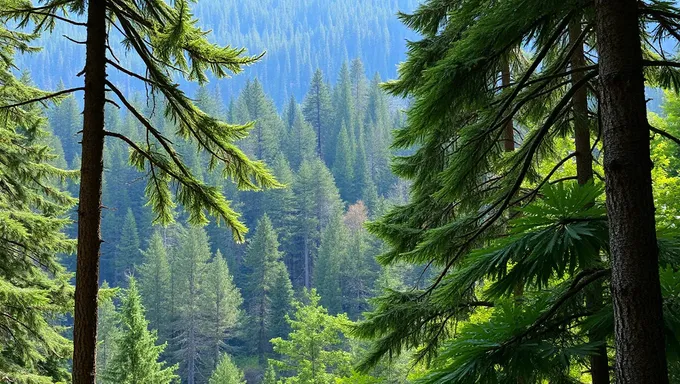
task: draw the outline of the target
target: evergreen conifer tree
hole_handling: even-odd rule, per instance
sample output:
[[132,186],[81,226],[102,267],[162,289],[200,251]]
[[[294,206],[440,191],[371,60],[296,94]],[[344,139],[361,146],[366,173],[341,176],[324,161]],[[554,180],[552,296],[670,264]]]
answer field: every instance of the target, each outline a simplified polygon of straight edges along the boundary
[[226,345],[225,341],[236,328],[240,317],[240,307],[243,301],[239,290],[235,287],[226,262],[219,249],[213,259],[206,267],[202,293],[200,300],[202,320],[202,335],[205,352],[203,360],[206,367],[210,367],[210,370],[219,369],[220,357]]
[[[73,253],[75,245],[64,233],[64,229],[71,222],[64,217],[75,201],[59,188],[71,173],[49,165],[54,153],[40,141],[46,136],[44,117],[39,106],[23,104],[17,107],[3,110],[0,125],[0,228],[0,377],[7,382],[23,382],[46,383],[64,381],[65,365],[72,344],[62,335],[63,329],[54,320],[71,311],[73,289],[69,282],[70,276],[60,264],[57,255]],[[28,51],[32,35],[10,32],[2,25],[0,32],[0,107],[20,103],[26,99],[43,97],[47,94],[32,86],[25,76],[18,79],[13,76],[13,54]]]
[[[98,372],[105,372],[109,363],[111,362],[115,352],[115,342],[120,333],[120,319],[115,307],[114,300],[118,293],[118,289],[111,289],[105,280],[101,287],[98,320],[98,341],[96,361]],[[97,376],[97,383],[104,383],[103,375]],[[101,293],[106,291],[106,295]]]
[[135,218],[132,210],[128,207],[123,223],[121,234],[116,246],[116,257],[114,262],[115,266],[115,281],[116,285],[121,285],[125,280],[126,276],[135,273],[135,266],[141,264],[141,259],[140,242]]
[[151,328],[156,329],[161,341],[167,341],[170,336],[170,307],[171,271],[167,253],[162,237],[159,231],[154,231],[148,245],[147,250],[142,252],[144,260],[143,264],[137,268],[140,282],[140,291],[144,304]]
[[208,384],[245,384],[243,372],[234,364],[228,354],[224,353],[220,357],[218,364],[212,373],[208,381]]
[[317,155],[328,162],[332,159],[328,153],[334,150],[332,136],[332,116],[333,110],[330,91],[328,86],[325,81],[321,70],[317,69],[313,77],[306,97],[303,104],[303,114],[306,121],[310,123],[316,134],[317,143],[316,148]]
[[320,298],[316,291],[305,291],[304,303],[295,301],[295,313],[287,318],[292,330],[287,339],[277,338],[272,340],[276,352],[281,355],[280,360],[271,360],[280,371],[294,373],[291,377],[284,378],[283,382],[287,384],[300,383],[327,384],[334,383],[336,378],[349,375],[350,368],[351,354],[343,349],[343,335],[350,323],[345,315],[331,316],[320,304]]
[[175,374],[176,366],[165,367],[165,363],[157,361],[167,345],[156,345],[157,338],[156,333],[148,330],[148,323],[144,316],[144,310],[134,277],[130,277],[125,296],[122,301],[120,318],[121,324],[120,334],[116,337],[114,351],[111,361],[107,365],[103,373],[104,383],[129,384],[145,383],[154,384],[168,384],[173,382],[178,378]]
[[[341,212],[337,212],[323,232],[314,271],[314,284],[320,297],[320,305],[327,309],[330,314],[337,314],[343,312],[343,292],[342,288],[345,283],[342,278],[349,261],[348,247],[350,238],[342,221],[342,216]],[[352,270],[352,274],[360,271]]]
[[[276,232],[266,213],[257,224],[255,234],[248,248],[244,262],[246,269],[246,286],[243,293],[246,298],[250,338],[253,343],[253,347],[259,358],[260,364],[264,365],[271,348],[269,341],[272,337],[272,329],[273,321],[281,321],[275,317],[279,317],[285,311],[288,303],[283,302],[291,299],[291,290],[285,282],[287,274],[283,263]],[[278,293],[274,289],[284,289]],[[275,297],[279,302],[274,302]]]
[[[176,296],[177,318],[173,327],[174,333],[172,351],[175,361],[179,362],[180,375],[187,383],[192,384],[196,382],[202,368],[201,362],[204,355],[203,342],[201,337],[204,333],[204,324],[201,317],[202,293],[207,263],[210,258],[210,248],[206,232],[201,227],[188,227],[181,236],[176,255],[177,260],[173,261],[173,271],[176,287]],[[212,356],[215,351],[210,351]]]

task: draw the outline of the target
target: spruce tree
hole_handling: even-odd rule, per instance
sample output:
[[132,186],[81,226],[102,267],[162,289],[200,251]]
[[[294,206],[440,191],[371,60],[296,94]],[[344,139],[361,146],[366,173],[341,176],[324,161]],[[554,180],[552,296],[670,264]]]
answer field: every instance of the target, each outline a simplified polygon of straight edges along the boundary
[[54,153],[40,141],[47,136],[44,117],[39,106],[23,104],[9,109],[3,107],[17,104],[28,98],[44,97],[46,93],[32,86],[27,77],[17,79],[13,75],[13,54],[30,50],[30,41],[35,36],[18,33],[10,33],[3,24],[0,28],[0,106],[3,116],[0,122],[0,251],[0,376],[7,382],[24,382],[47,383],[65,381],[65,366],[71,350],[71,342],[62,335],[63,330],[55,320],[71,311],[73,289],[69,282],[70,276],[59,263],[58,254],[71,254],[76,246],[63,232],[70,221],[63,218],[76,201],[60,189],[63,181],[72,174],[49,164]]
[[[344,269],[348,267],[349,258],[348,247],[350,240],[349,235],[342,221],[342,216],[341,212],[337,212],[323,232],[322,235],[318,255],[315,263],[314,276],[314,285],[320,297],[320,304],[332,314],[343,313],[343,285],[347,282],[343,281]],[[352,269],[353,274],[360,272]],[[352,255],[353,258],[358,255]]]
[[332,170],[343,200],[353,202],[356,195],[355,190],[356,186],[354,182],[355,176],[355,153],[353,143],[347,125],[343,125],[338,136],[334,164]]
[[[118,294],[118,288],[111,289],[106,281],[103,281],[100,291],[100,298],[98,320],[98,342],[96,360],[97,368],[100,372],[104,372],[114,356],[116,339],[120,333],[120,319],[115,307],[114,300]],[[103,375],[97,376],[97,383],[104,383]]]
[[320,304],[320,298],[315,290],[309,291],[304,291],[304,302],[294,302],[295,314],[286,317],[292,331],[286,339],[278,338],[272,340],[276,352],[282,356],[279,360],[271,360],[281,372],[292,372],[292,376],[282,379],[283,383],[289,384],[298,383],[329,384],[334,383],[336,378],[349,375],[351,360],[351,354],[343,349],[343,334],[351,323],[345,315],[331,316]]
[[297,170],[303,161],[313,159],[317,154],[316,150],[317,144],[317,138],[311,124],[306,121],[299,107],[296,106],[290,113],[292,114],[292,121],[287,133],[283,150],[293,169]]
[[301,166],[293,187],[295,198],[294,210],[296,218],[292,225],[293,241],[296,252],[293,257],[295,275],[304,287],[311,287],[311,281],[313,274],[313,264],[319,245],[322,231],[329,223],[336,213],[342,209],[342,203],[332,175],[321,159],[308,162],[304,162]]
[[125,296],[122,301],[121,314],[120,312],[121,330],[115,340],[114,353],[103,374],[104,383],[129,384],[145,383],[154,384],[170,384],[178,379],[174,372],[177,366],[165,367],[165,363],[157,361],[167,345],[156,345],[157,338],[156,333],[148,330],[148,323],[144,316],[144,310],[134,277],[130,277]]
[[234,364],[228,354],[225,353],[220,356],[218,364],[210,376],[207,384],[245,384],[243,372]]
[[148,245],[147,250],[142,252],[144,261],[142,265],[137,268],[140,282],[140,291],[149,321],[150,326],[158,331],[159,339],[164,342],[170,338],[170,322],[172,321],[170,307],[171,271],[167,253],[162,237],[158,229],[152,235]]
[[328,153],[334,150],[332,135],[332,118],[333,110],[330,91],[328,86],[325,81],[321,70],[317,69],[314,74],[307,94],[303,104],[303,114],[306,121],[310,123],[316,134],[317,143],[316,148],[316,154],[328,162],[332,159]]
[[[262,366],[266,361],[266,357],[270,352],[271,348],[269,341],[272,337],[272,328],[273,322],[278,322],[282,313],[287,309],[287,301],[291,299],[292,290],[286,285],[287,274],[283,263],[276,232],[270,220],[266,214],[258,222],[254,237],[248,247],[244,262],[246,269],[246,285],[244,289],[244,295],[246,299],[250,339],[253,343],[253,348],[257,355]],[[276,293],[275,289],[282,290]],[[273,302],[275,297],[278,302]]]
[[[177,201],[188,209],[192,224],[206,223],[205,211],[223,219],[234,232],[234,237],[240,240],[246,229],[221,193],[216,188],[206,185],[193,175],[168,139],[127,99],[117,85],[106,77],[112,69],[146,84],[153,94],[161,95],[166,101],[166,115],[176,123],[177,134],[210,154],[210,169],[222,165],[223,175],[234,179],[239,187],[249,189],[278,185],[261,162],[252,162],[233,142],[245,137],[250,126],[227,124],[205,114],[177,85],[173,76],[178,75],[190,81],[206,82],[208,69],[218,78],[240,72],[244,66],[255,62],[259,57],[246,57],[243,50],[211,44],[192,16],[189,4],[183,0],[169,4],[161,0],[151,3],[134,0],[116,0],[112,2],[67,0],[36,6],[29,2],[11,2],[0,14],[3,20],[16,20],[15,26],[32,28],[37,33],[52,30],[57,23],[67,23],[85,30],[87,35],[83,85],[40,96],[28,95],[12,105],[4,106],[13,108],[79,91],[84,91],[81,174],[79,200],[77,279],[75,302],[73,377],[74,384],[94,383],[95,372],[96,322],[99,272],[103,161],[104,143],[106,137],[122,140],[131,148],[131,163],[148,174],[146,192],[157,215],[156,221],[163,223],[173,221],[171,184],[175,184]],[[104,107],[108,100],[107,88],[143,126],[142,141],[136,141],[124,134],[104,129]],[[118,62],[116,52],[121,46],[109,44],[108,33],[115,29],[122,35],[123,49],[131,51],[142,60],[144,70],[133,71]],[[87,21],[75,21],[68,18],[68,13],[76,14]]]
[[122,285],[128,275],[135,273],[135,267],[140,264],[141,260],[140,242],[135,218],[132,211],[129,207],[124,219],[121,234],[116,246],[116,256],[114,261],[115,269],[115,285]]
[[[174,334],[173,341],[173,360],[179,362],[179,368],[180,376],[189,384],[195,384],[201,369],[202,356],[207,356],[203,353],[203,341],[201,337],[204,333],[204,323],[202,322],[201,309],[203,297],[202,292],[208,260],[210,259],[210,248],[207,235],[201,227],[188,227],[180,238],[176,256],[177,260],[173,261],[173,279],[175,279],[177,318],[173,327]],[[214,351],[210,351],[210,356],[214,356]]]
[[240,307],[243,301],[240,293],[233,283],[233,279],[226,262],[219,249],[213,259],[206,267],[201,290],[200,307],[202,322],[202,331],[203,347],[206,351],[203,360],[204,364],[211,371],[219,368],[220,355],[226,346],[225,341],[237,327],[240,316]]

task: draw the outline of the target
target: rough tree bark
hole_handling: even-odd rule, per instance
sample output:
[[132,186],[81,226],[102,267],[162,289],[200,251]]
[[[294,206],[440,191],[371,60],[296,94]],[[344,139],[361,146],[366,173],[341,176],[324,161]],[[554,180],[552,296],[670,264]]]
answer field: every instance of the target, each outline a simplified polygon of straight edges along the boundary
[[93,384],[95,380],[95,366],[97,323],[97,305],[101,235],[100,231],[104,136],[104,115],[106,64],[106,6],[103,0],[88,0],[88,9],[83,124],[81,177],[78,213],[78,234],[75,299],[73,366],[72,374],[73,384]]
[[604,144],[604,164],[606,176],[606,189],[612,263],[612,294],[614,311],[616,360],[616,382],[620,384],[667,384],[668,380],[663,330],[662,303],[658,269],[658,250],[655,229],[654,206],[652,190],[649,129],[647,120],[637,4],[637,0],[596,0],[596,28],[598,43],[602,124]]

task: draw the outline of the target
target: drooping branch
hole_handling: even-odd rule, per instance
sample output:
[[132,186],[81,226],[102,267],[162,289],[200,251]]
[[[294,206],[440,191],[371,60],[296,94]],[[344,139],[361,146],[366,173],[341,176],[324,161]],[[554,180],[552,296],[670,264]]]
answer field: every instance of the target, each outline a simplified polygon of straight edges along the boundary
[[165,138],[123,95],[121,91],[116,88],[110,81],[106,80],[107,85],[116,95],[123,104],[148,131],[156,138],[166,151],[183,174],[189,176],[189,172],[179,158],[177,154],[170,145],[170,141]]
[[6,109],[18,107],[29,104],[37,102],[41,102],[47,100],[67,94],[69,94],[78,91],[84,90],[84,87],[79,87],[75,88],[72,88],[45,95],[40,97],[28,100],[13,104],[1,106],[0,105],[0,109]]
[[611,273],[611,269],[602,269],[598,270],[583,271],[575,277],[569,289],[545,312],[528,328],[526,330],[503,343],[497,348],[504,348],[522,339],[537,329],[554,315],[559,310],[562,305],[589,285],[594,282],[606,276]]
[[576,91],[587,84],[589,81],[597,75],[598,71],[594,71],[587,74],[577,83],[570,89],[565,94],[553,110],[535,136],[525,156],[523,166],[514,184],[502,199],[493,204],[478,216],[483,217],[488,214],[500,204],[500,208],[476,230],[471,235],[464,243],[452,258],[448,262],[433,284],[429,287],[423,295],[431,293],[439,284],[450,269],[467,248],[471,244],[498,220],[502,215],[505,210],[511,203],[514,196],[521,186],[533,160],[533,156],[554,123],[561,114],[563,109],[568,105]]

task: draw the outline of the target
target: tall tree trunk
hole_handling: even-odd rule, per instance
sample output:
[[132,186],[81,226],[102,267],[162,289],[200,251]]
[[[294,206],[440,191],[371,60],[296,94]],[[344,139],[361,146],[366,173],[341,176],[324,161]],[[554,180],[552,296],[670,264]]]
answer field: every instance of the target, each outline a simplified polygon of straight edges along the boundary
[[94,384],[96,371],[95,364],[97,329],[97,305],[101,235],[100,231],[104,136],[104,115],[106,64],[106,6],[103,0],[89,0],[88,9],[83,126],[81,174],[78,215],[78,234],[75,303],[73,369],[72,374],[73,384]]
[[[575,92],[572,101],[572,109],[574,121],[574,136],[576,155],[577,181],[581,186],[593,181],[593,161],[590,138],[590,124],[588,114],[588,104],[586,87],[582,87]],[[606,346],[606,341],[594,335],[589,335],[589,342],[599,342],[603,344],[597,347],[594,354],[590,358],[590,369],[593,384],[610,384],[609,369]],[[572,43],[577,45],[571,58],[571,70],[586,67],[583,43],[578,41],[582,31],[580,18],[571,20],[569,27],[569,39]],[[602,285],[593,285],[586,294],[586,305],[590,311],[598,311],[602,306]],[[578,84],[583,78],[583,72],[574,72],[571,77],[572,86]],[[599,259],[599,249],[597,253]]]
[[663,330],[662,302],[658,269],[658,250],[655,230],[654,205],[652,190],[649,127],[647,122],[637,0],[596,0],[596,24],[599,59],[601,106],[604,146],[604,166],[606,174],[606,189],[612,263],[612,292],[614,315],[616,358],[616,382],[620,384],[667,384],[668,379]]
[[[511,152],[515,150],[514,131],[514,127],[512,119],[511,119],[506,122],[504,128],[503,139],[505,152]],[[502,64],[501,75],[501,84],[504,89],[510,86],[511,78],[509,61],[507,60]]]

